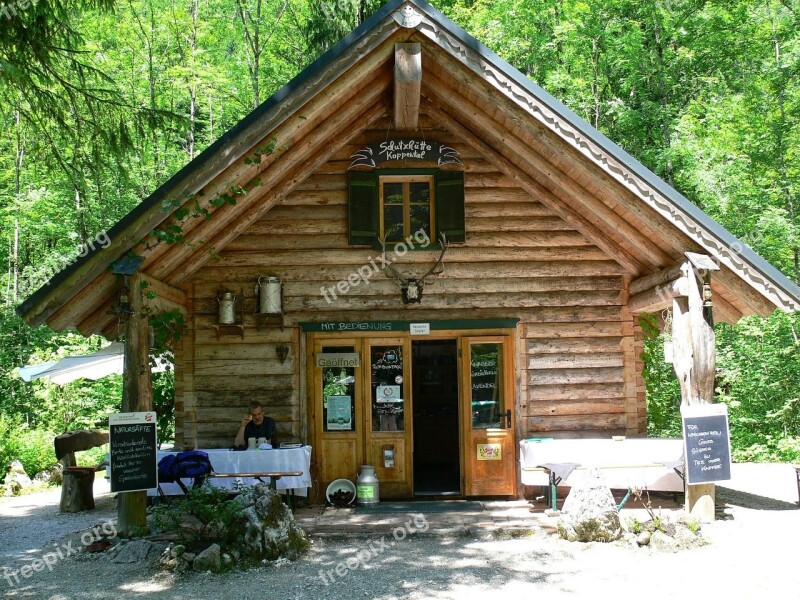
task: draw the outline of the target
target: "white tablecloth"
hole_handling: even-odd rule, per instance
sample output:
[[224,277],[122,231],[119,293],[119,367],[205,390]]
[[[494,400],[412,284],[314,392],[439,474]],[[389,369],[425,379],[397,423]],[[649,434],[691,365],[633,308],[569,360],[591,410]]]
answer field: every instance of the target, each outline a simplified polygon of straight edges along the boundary
[[[200,449],[208,453],[214,471],[220,473],[238,473],[302,471],[302,475],[298,477],[283,477],[276,482],[276,486],[279,491],[293,489],[295,494],[303,496],[307,495],[307,488],[311,486],[310,468],[311,446],[305,446],[298,448],[282,449],[234,451],[227,449]],[[251,478],[209,478],[210,482],[217,487],[233,489],[238,481],[251,485],[259,482]],[[161,487],[165,494],[182,494],[180,487],[174,483],[162,483]],[[158,451],[156,456],[158,461],[168,454],[176,452]],[[193,479],[183,479],[187,487],[191,487]],[[156,494],[155,489],[148,494]]]
[[683,491],[683,481],[673,468],[683,463],[683,439],[634,438],[617,441],[609,439],[565,439],[538,441],[522,440],[520,444],[521,481],[525,485],[547,485],[548,475],[539,471],[528,471],[525,467],[540,467],[544,465],[575,465],[579,467],[563,480],[564,485],[574,485],[585,476],[587,467],[599,468],[608,485],[613,488],[646,487],[651,490],[670,491]]

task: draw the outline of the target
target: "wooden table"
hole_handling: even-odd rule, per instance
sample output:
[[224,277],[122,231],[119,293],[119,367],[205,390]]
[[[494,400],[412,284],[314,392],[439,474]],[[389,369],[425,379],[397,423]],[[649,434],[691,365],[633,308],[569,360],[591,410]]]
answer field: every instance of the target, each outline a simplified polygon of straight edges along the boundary
[[678,438],[634,438],[617,441],[606,439],[566,439],[535,441],[523,440],[520,444],[521,481],[523,485],[550,486],[551,506],[555,510],[555,491],[557,485],[573,486],[585,478],[589,468],[599,469],[609,487],[615,489],[646,488],[650,490],[684,492],[682,468],[684,462],[683,440]]
[[[301,496],[307,496],[307,489],[311,486],[310,467],[311,446],[304,446],[299,448],[234,451],[226,449],[200,449],[207,453],[214,472],[210,478],[215,487],[234,489],[239,482],[252,485],[269,476],[275,490]],[[163,483],[159,484],[165,495],[179,495],[185,493],[177,483]],[[158,460],[173,452],[160,451],[156,453]],[[193,478],[184,478],[184,487],[190,487],[193,483]],[[154,496],[157,491],[153,490],[147,493]]]

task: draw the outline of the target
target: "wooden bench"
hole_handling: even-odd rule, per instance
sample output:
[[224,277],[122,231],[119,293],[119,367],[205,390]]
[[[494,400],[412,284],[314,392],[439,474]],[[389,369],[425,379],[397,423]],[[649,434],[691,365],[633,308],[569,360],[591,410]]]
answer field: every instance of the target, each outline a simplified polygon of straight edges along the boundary
[[79,430],[62,434],[54,438],[54,446],[56,458],[64,465],[61,498],[59,508],[61,513],[71,513],[94,509],[93,486],[96,471],[104,469],[104,464],[97,467],[76,467],[75,452],[87,450],[107,444],[109,440],[109,433],[104,430]]
[[[681,480],[685,480],[681,469],[662,463],[652,463],[615,465],[576,466],[569,471],[585,471],[589,469],[596,469],[602,472],[605,469],[611,469],[619,471],[627,469],[670,468],[676,473]],[[534,467],[524,466],[520,470],[527,472],[535,472],[544,474],[548,476],[549,498],[548,498],[550,505],[552,511],[557,511],[557,486],[562,483],[562,478],[557,475],[555,471],[543,466]],[[627,488],[627,493],[618,507],[619,511],[627,501],[632,491],[630,484]],[[800,491],[800,470],[798,470],[798,488]],[[659,489],[655,487],[651,489]]]

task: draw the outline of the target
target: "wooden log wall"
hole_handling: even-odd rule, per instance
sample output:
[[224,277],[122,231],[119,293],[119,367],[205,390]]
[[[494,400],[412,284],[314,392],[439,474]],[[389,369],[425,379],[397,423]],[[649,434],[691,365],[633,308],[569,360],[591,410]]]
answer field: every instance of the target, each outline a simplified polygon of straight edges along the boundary
[[[347,246],[347,170],[354,152],[368,143],[386,139],[386,129],[366,131],[355,143],[347,145],[262,218],[224,248],[219,257],[200,269],[185,290],[193,307],[191,349],[186,341],[181,352],[192,369],[194,399],[180,398],[196,444],[208,447],[230,445],[250,399],[260,399],[278,423],[281,439],[303,441],[303,398],[299,322],[330,320],[407,320],[520,318],[518,372],[521,433],[526,436],[571,437],[644,433],[644,426],[633,319],[623,304],[628,300],[623,269],[577,231],[461,141],[423,114],[419,119],[426,139],[444,142],[458,150],[465,169],[467,243],[447,250],[444,274],[424,290],[422,304],[403,306],[398,286],[379,272],[329,303],[320,291],[344,280],[376,255],[373,249]],[[275,275],[283,281],[286,330],[257,328],[255,284],[260,275]],[[237,293],[244,303],[244,336],[226,335],[217,340],[217,294],[223,290]],[[406,275],[422,274],[436,257],[436,252],[408,252],[396,265]],[[289,345],[289,357],[281,364],[274,350],[279,343]],[[431,167],[420,162],[386,166]],[[187,394],[186,374],[177,388]]]

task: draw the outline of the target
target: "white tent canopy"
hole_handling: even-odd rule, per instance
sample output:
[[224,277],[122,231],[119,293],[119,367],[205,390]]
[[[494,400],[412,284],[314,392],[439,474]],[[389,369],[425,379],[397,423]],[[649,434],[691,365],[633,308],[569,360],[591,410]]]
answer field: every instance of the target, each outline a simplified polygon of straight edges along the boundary
[[[123,374],[124,343],[114,342],[107,347],[88,355],[66,357],[58,361],[17,368],[19,374],[24,381],[29,382],[35,379],[46,378],[57,385],[65,384],[80,378],[95,380],[114,374]],[[160,357],[151,372],[161,372],[166,370],[170,362]]]

